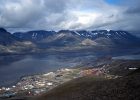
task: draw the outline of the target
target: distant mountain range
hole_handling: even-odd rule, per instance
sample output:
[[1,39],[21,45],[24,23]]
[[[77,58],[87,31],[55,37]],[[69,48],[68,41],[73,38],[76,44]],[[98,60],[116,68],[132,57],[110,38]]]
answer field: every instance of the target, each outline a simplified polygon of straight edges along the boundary
[[13,35],[23,40],[35,41],[33,42],[38,41],[39,41],[45,38],[47,38],[47,37],[56,33],[55,31],[50,31],[40,30],[36,30],[38,31],[34,31],[22,32],[17,32],[13,33]]
[[[8,48],[10,52],[11,51],[16,52],[18,47],[18,50],[26,52],[43,52],[47,51],[57,50],[63,51],[64,50],[72,50],[92,48],[96,49],[97,48],[113,48],[139,48],[140,46],[140,38],[139,38],[135,36],[126,31],[122,31],[106,30],[96,30],[94,31],[78,30],[72,31],[74,30],[61,30],[57,32],[53,31],[38,30],[34,31],[22,32],[16,32],[12,34],[8,32],[3,28],[0,28],[0,45],[5,51],[7,50],[3,48]],[[14,45],[14,50],[11,50],[11,46],[13,47]]]
[[78,31],[62,30],[58,32],[52,31],[45,31],[42,30],[38,31],[32,31],[21,33],[22,32],[17,32],[13,34],[15,36],[23,40],[28,40],[34,42],[43,42],[48,43],[52,45],[57,46],[71,44],[76,44],[78,43],[84,45],[115,45],[121,45],[126,46],[131,45],[135,46],[139,45],[140,39],[138,37],[134,36],[129,33],[125,31],[121,31],[105,30],[87,31],[86,30]]

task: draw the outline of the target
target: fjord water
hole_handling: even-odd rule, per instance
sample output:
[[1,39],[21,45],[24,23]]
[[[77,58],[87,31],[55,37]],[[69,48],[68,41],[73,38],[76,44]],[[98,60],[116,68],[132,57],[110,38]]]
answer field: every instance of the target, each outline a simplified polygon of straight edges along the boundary
[[[4,56],[0,56],[0,86],[10,86],[15,84],[21,77],[31,75],[45,73],[52,71],[56,71],[58,69],[62,68],[66,68],[78,66],[91,64],[94,65],[94,61],[98,58],[100,54],[96,54],[93,52],[77,52],[75,53],[63,53],[49,54],[45,54],[27,55],[14,55]],[[124,49],[125,53],[121,51],[121,54],[119,54],[115,53],[114,57],[112,54],[112,58],[115,59],[121,59],[134,60],[138,60],[140,59],[140,55],[129,55],[129,53],[126,53],[126,49],[125,51]],[[102,53],[101,55],[103,55]]]
[[122,56],[112,57],[112,59],[119,59],[132,60],[140,60],[140,55],[139,54],[137,55],[128,55]]
[[94,56],[86,55],[76,55],[72,54],[68,55],[69,54],[63,54],[47,55],[41,54],[43,55],[20,55],[2,56],[0,58],[0,86],[7,86],[15,84],[22,76],[25,76],[37,74],[44,73],[52,71],[54,71],[61,68],[72,67],[78,65],[86,59],[94,59]]

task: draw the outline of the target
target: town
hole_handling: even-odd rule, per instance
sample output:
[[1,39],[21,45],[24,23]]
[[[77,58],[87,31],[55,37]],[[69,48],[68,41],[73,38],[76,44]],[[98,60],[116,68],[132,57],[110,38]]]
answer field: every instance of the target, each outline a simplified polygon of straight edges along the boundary
[[53,72],[52,72],[36,75],[23,77],[16,85],[9,87],[1,87],[0,90],[0,98],[8,98],[16,96],[31,96],[40,95],[52,89],[61,84],[69,81],[76,78],[87,76],[102,76],[109,79],[110,78],[114,77],[115,76],[108,75],[105,70],[104,68],[73,68],[69,69],[67,68],[63,68]]

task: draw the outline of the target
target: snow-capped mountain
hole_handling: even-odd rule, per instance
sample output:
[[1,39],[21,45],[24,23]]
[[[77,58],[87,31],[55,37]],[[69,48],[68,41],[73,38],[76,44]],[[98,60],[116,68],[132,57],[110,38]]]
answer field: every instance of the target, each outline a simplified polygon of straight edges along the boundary
[[84,30],[82,31],[74,31],[76,34],[81,36],[84,37],[92,39],[100,38],[101,37],[108,38],[119,39],[123,39],[128,37],[128,35],[130,35],[128,32],[124,31],[119,31],[107,30],[103,30],[89,31]]
[[88,38],[94,40],[98,39],[99,41],[99,38],[106,40],[104,39],[108,40],[106,39],[111,40],[113,41],[111,42],[120,43],[126,43],[130,42],[128,43],[139,41],[139,37],[138,39],[137,37],[132,35],[129,33],[125,31],[120,31],[106,30],[98,30],[94,31],[75,31],[76,34],[82,36],[80,37]]
[[13,33],[13,35],[23,40],[35,41],[33,42],[38,41],[39,41],[51,35],[55,34],[55,31],[46,31],[42,30],[38,30],[36,31],[22,32],[17,32]]
[[68,31],[75,35],[77,35],[81,37],[82,38],[91,39],[93,41],[103,45],[115,45],[113,44],[118,45],[139,45],[140,41],[140,38],[137,37],[132,35],[126,31],[122,31],[106,30],[101,30],[89,31],[84,30],[80,31]]
[[41,43],[41,42],[45,44],[46,45],[60,46],[71,45],[88,45],[86,44],[93,46],[101,45],[105,45],[114,46],[114,45],[121,46],[128,46],[132,45],[135,46],[139,46],[140,39],[138,37],[134,36],[129,33],[125,31],[121,31],[107,30],[98,30],[92,31],[80,30],[61,30],[57,32],[53,31],[45,31],[41,30],[43,31],[31,31],[23,33],[19,33],[21,32],[14,33],[14,37],[15,36],[24,40],[28,40],[37,42]]
[[108,43],[109,44],[123,45],[127,46],[125,45],[130,45],[128,46],[133,45],[139,45],[140,39],[140,38],[137,37],[132,35],[126,31],[120,31],[106,30],[101,30],[97,31],[93,31],[89,32],[89,31],[85,34],[88,34],[83,36],[87,36],[85,37],[89,38],[96,41],[97,42],[103,43],[106,44]]
[[12,34],[6,31],[5,29],[1,28],[0,29],[0,51],[6,52],[4,51],[11,52],[24,52],[45,52],[49,50],[56,50],[60,51],[71,50],[78,50],[89,49],[97,51],[102,50],[102,52],[104,51],[112,48],[117,49],[119,50],[120,48],[124,49],[125,48],[127,49],[137,47],[135,48],[139,48],[140,46],[140,38],[136,37],[125,31],[121,31],[105,30],[88,31],[84,30],[79,31],[75,30],[62,30],[57,32],[53,31],[44,31],[44,30],[24,32],[25,33],[19,32],[15,32],[17,33]]
[[55,34],[60,34],[56,36],[61,37],[68,35],[75,35],[75,36],[77,35],[81,37],[90,39],[94,40],[98,38],[102,38],[100,37],[106,38],[118,40],[125,39],[131,39],[135,38],[136,40],[136,37],[125,31],[118,31],[108,30],[104,30],[88,31],[84,30],[78,31],[62,30],[58,32],[52,31],[47,31],[42,30],[38,31],[34,31],[24,32],[19,32],[13,33],[13,35],[19,38],[26,40],[26,39],[29,40],[34,40],[38,41],[46,38],[49,36],[51,36]]

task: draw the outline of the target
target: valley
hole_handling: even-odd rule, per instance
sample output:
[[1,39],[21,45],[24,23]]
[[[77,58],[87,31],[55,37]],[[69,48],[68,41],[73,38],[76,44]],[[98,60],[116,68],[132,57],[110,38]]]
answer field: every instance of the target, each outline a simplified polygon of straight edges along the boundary
[[140,0],[0,0],[0,100],[140,100],[140,26]]
[[[68,99],[70,95],[66,88],[70,87],[66,84],[73,84],[69,86],[75,87],[70,92],[76,94],[73,98],[82,98],[79,100],[85,100],[80,91],[87,90],[84,86],[78,84],[86,84],[91,86],[91,83],[95,84],[94,88],[98,87],[98,80],[101,85],[103,81],[103,83],[108,84],[108,81],[115,82],[112,85],[111,89],[116,88],[116,81],[118,80],[123,83],[123,77],[126,82],[128,80],[124,78],[136,70],[139,70],[140,66],[140,38],[130,34],[130,33],[125,31],[103,30],[88,31],[84,30],[61,30],[57,32],[53,31],[38,30],[25,32],[21,32],[9,33],[4,28],[0,28],[0,80],[0,100],[18,100],[35,99],[42,98],[41,100],[45,98],[49,98],[49,100],[55,100],[58,98],[57,100],[65,100],[65,95],[69,95],[67,97]],[[89,91],[94,92],[87,87],[88,90],[86,94],[84,93],[85,96],[89,94],[90,95]],[[90,98],[100,98],[98,97],[89,96],[89,100],[93,100]],[[60,93],[61,94],[60,98],[56,96]],[[55,90],[60,87],[60,91]],[[89,84],[84,82],[88,80]],[[76,88],[77,84],[80,88]],[[55,93],[57,95],[50,96]],[[62,90],[66,91],[64,94]],[[103,85],[101,87],[105,88]],[[114,91],[113,89],[109,91]],[[80,81],[77,83],[76,81]],[[77,91],[77,93],[74,92]]]

